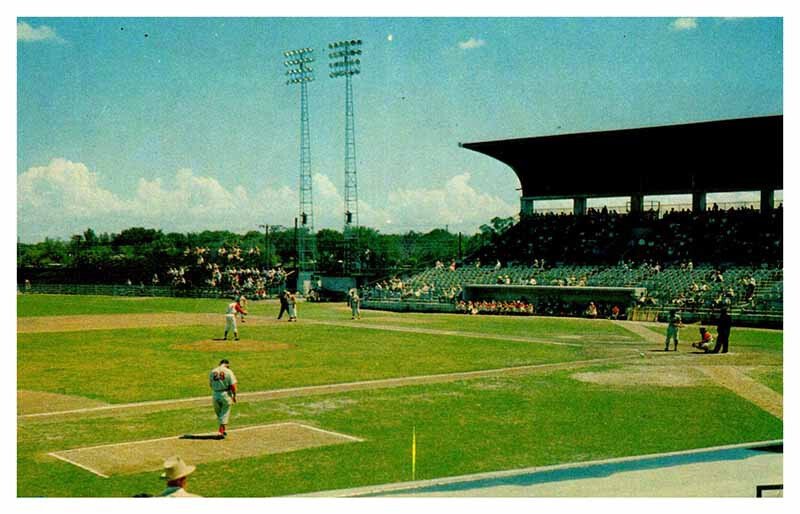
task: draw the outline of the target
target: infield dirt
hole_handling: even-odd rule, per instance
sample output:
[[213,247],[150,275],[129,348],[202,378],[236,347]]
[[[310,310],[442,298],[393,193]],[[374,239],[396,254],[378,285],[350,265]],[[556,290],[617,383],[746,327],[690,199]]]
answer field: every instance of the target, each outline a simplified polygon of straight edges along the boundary
[[36,391],[22,390],[17,392],[17,407],[18,415],[24,415],[66,410],[100,407],[109,405],[108,403],[83,397]]
[[230,430],[225,440],[213,438],[214,434],[207,434],[185,438],[180,436],[65,450],[49,453],[54,457],[105,477],[114,475],[160,470],[165,459],[173,455],[180,455],[185,461],[195,464],[223,461],[277,453],[284,453],[309,448],[362,441],[356,437],[327,431],[295,422],[286,422]]
[[209,340],[203,340],[190,343],[184,343],[174,344],[170,346],[171,349],[206,352],[216,352],[223,350],[227,352],[248,351],[275,351],[286,350],[297,347],[293,344],[277,342],[261,341],[247,339],[243,339],[238,341],[228,340],[213,339]]

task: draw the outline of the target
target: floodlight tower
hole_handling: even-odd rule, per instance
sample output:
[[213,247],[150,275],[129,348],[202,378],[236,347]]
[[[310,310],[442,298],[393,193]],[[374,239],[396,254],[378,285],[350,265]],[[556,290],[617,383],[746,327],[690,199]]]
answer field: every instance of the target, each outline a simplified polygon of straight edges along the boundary
[[309,121],[307,84],[314,80],[313,69],[311,64],[314,60],[313,55],[313,48],[301,48],[284,52],[284,65],[287,69],[285,73],[287,85],[299,84],[301,100],[300,160],[299,199],[299,214],[298,218],[301,228],[296,241],[297,249],[297,264],[299,272],[308,271],[313,271],[316,261],[316,248],[314,236],[314,226],[312,186]]
[[330,62],[330,78],[345,77],[346,88],[345,109],[345,146],[344,227],[343,234],[345,242],[345,267],[349,272],[352,251],[357,244],[359,223],[358,218],[358,196],[356,162],[355,131],[353,101],[352,76],[360,74],[360,58],[362,41],[358,39],[334,42],[328,45]]

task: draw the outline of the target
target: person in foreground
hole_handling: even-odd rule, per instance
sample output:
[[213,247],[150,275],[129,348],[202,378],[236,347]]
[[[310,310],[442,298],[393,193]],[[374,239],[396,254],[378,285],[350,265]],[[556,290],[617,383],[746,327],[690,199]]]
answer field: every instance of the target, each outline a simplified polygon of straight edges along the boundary
[[174,456],[165,460],[164,465],[164,471],[160,476],[167,481],[167,488],[157,496],[164,497],[200,497],[187,491],[187,478],[196,468],[196,466],[188,465],[178,456]]

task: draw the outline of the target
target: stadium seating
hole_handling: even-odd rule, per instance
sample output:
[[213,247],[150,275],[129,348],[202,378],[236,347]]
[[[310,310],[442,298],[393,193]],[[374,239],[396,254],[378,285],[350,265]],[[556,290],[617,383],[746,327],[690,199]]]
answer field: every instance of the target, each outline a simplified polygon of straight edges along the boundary
[[651,212],[635,216],[601,210],[579,216],[547,214],[526,217],[461,263],[455,270],[442,266],[429,268],[415,275],[369,285],[365,290],[366,299],[413,300],[417,302],[457,302],[466,284],[494,284],[555,286],[636,287],[646,289],[647,294],[640,299],[640,307],[661,310],[676,308],[685,312],[706,313],[725,307],[735,313],[783,316],[782,266],[782,207],[766,213],[751,209],[711,210],[704,212],[673,211],[661,216]]

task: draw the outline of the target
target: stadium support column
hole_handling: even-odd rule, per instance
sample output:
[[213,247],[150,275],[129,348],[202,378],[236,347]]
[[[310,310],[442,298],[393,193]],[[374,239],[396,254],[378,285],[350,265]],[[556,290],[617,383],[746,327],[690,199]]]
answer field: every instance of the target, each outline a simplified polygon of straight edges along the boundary
[[704,212],[707,207],[707,193],[703,191],[704,192],[696,192],[698,191],[692,193],[692,212]]
[[587,211],[587,197],[574,197],[573,200],[573,215],[585,215]]
[[299,190],[299,218],[301,226],[296,234],[296,243],[297,267],[300,274],[304,272],[313,272],[316,262],[316,246],[314,236],[314,225],[310,141],[308,98],[307,84],[314,80],[312,64],[313,60],[313,48],[301,48],[284,52],[284,56],[288,59],[283,63],[286,67],[287,85],[299,84],[301,101],[300,130],[300,167]]
[[643,212],[644,208],[644,194],[633,194],[630,198],[630,213],[639,213]]
[[358,195],[356,166],[355,133],[352,80],[353,75],[360,75],[360,59],[362,42],[359,38],[331,43],[327,47],[333,51],[329,53],[331,73],[329,78],[345,77],[346,88],[345,109],[345,175],[344,198],[345,207],[343,236],[345,247],[344,264],[345,272],[349,272],[360,267],[359,258],[356,254],[359,224],[358,215]]
[[761,190],[760,195],[760,208],[761,212],[770,212],[774,207],[774,190]]
[[521,197],[520,202],[520,212],[521,216],[529,216],[534,214],[534,199],[529,197]]

